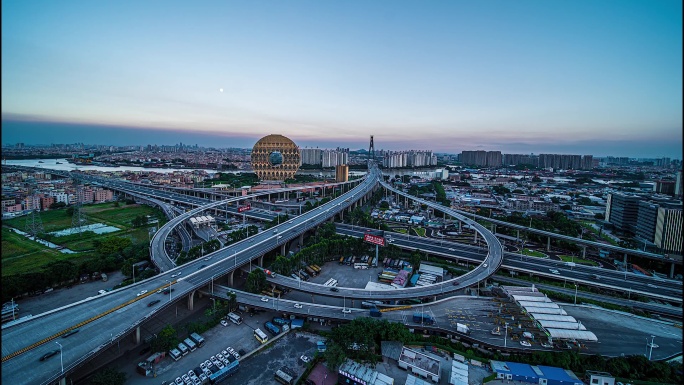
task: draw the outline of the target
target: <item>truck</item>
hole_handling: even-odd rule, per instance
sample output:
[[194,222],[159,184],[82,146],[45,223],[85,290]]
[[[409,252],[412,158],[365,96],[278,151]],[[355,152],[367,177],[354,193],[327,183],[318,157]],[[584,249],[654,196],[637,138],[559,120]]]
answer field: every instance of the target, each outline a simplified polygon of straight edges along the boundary
[[288,325],[289,325],[290,322],[288,320],[281,318],[277,317],[273,317],[272,322],[274,324],[279,326]]
[[413,322],[428,325],[433,325],[435,321],[434,320],[429,314],[423,313],[413,313]]
[[370,311],[370,316],[373,317],[381,317],[382,315],[382,313],[376,308],[371,308]]
[[272,323],[271,322],[267,322],[263,325],[266,329],[268,331],[273,335],[275,336],[280,333],[280,328],[276,326]]
[[457,332],[459,332],[465,334],[470,334],[470,331],[468,327],[467,326],[463,324],[457,323]]
[[265,269],[264,272],[268,277],[274,278],[276,277],[276,273],[271,271],[267,269]]

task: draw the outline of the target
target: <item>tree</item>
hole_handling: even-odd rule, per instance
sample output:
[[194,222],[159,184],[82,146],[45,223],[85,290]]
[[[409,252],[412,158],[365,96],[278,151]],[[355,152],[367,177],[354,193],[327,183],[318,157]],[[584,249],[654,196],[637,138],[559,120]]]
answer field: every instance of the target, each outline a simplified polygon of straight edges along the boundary
[[178,339],[176,330],[170,325],[167,325],[158,333],[156,337],[152,342],[152,350],[156,352],[167,351],[174,348],[178,343]]
[[335,345],[328,346],[323,354],[326,361],[326,365],[333,370],[337,370],[345,361],[347,357],[344,349],[338,344],[333,344]]
[[598,213],[593,216],[597,219],[602,220],[606,217],[605,216],[603,213]]
[[71,207],[67,207],[66,212],[65,210],[66,216],[71,217],[73,216],[74,210],[73,206],[69,206]]
[[390,207],[389,203],[386,201],[382,201],[380,205],[380,209],[384,210],[388,210]]
[[131,246],[132,242],[129,238],[119,237],[109,237],[102,241],[96,240],[93,243],[97,252],[104,255],[116,254],[120,254],[125,248]]
[[122,385],[126,383],[127,377],[125,373],[121,372],[115,368],[109,367],[103,369],[92,377],[90,381],[91,385]]
[[250,272],[247,277],[246,284],[247,291],[254,293],[259,293],[266,288],[267,283],[267,279],[265,274],[262,270],[258,269]]

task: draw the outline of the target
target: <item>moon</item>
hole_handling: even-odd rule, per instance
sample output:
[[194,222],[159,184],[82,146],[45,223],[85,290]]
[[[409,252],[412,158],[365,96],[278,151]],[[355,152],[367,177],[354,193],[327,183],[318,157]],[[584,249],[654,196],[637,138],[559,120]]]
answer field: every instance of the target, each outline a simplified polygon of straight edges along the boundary
[[220,88],[219,90],[222,94],[223,92],[223,88]]

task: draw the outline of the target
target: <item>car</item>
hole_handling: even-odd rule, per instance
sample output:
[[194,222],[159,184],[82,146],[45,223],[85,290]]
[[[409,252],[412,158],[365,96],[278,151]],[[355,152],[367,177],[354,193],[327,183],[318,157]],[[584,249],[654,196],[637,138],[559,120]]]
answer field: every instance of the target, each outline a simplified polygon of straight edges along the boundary
[[454,281],[453,284],[455,286],[459,285],[459,282],[458,281]]
[[55,349],[55,350],[50,351],[40,357],[40,361],[44,361],[51,357],[55,355],[60,351],[59,349]]
[[98,293],[100,295],[105,294],[108,292],[105,290],[99,290]]
[[203,370],[207,368],[205,367],[207,367],[205,362],[201,362],[200,364],[200,368]]
[[261,297],[261,301],[263,302],[267,302],[270,300],[266,297]]
[[188,376],[186,375],[188,374],[183,374],[181,377],[184,382],[186,383],[190,382],[190,380]]
[[181,378],[182,377],[177,377],[175,380],[176,385],[183,385],[184,382],[183,381]]
[[209,360],[205,360],[204,363],[207,369],[208,368],[209,368],[213,366],[213,363]]
[[658,288],[658,286],[654,285],[649,283],[649,284],[646,285],[649,287],[654,288]]
[[78,332],[79,332],[80,329],[73,329],[62,335],[62,338],[66,338]]
[[188,371],[188,377],[192,378],[197,376],[196,375],[193,371],[192,371]]
[[221,325],[226,326],[228,326],[228,323],[224,320],[222,320],[220,321]]
[[453,248],[449,248],[448,250],[453,252],[454,251],[456,250]]
[[234,351],[233,356],[236,360],[239,360],[241,356],[239,353],[235,352]]
[[300,309],[304,307],[301,305],[302,304],[296,303],[295,302],[294,307]]
[[216,365],[219,369],[222,369],[226,366],[221,362],[218,361],[215,363]]
[[222,353],[225,357],[226,356],[229,354],[226,350],[222,350],[221,354]]
[[341,311],[346,314],[350,314],[352,312],[351,309],[346,308]]
[[209,261],[211,257],[205,257],[204,259],[205,261]]
[[228,347],[227,350],[231,355],[234,351],[235,350],[231,347]]
[[303,355],[299,358],[305,363],[309,363],[311,359],[308,357],[304,355]]
[[335,292],[339,292],[339,289],[335,288],[336,287],[332,287],[331,289],[330,287],[330,291]]
[[485,267],[485,268],[489,265],[485,263],[484,265],[483,263],[483,267]]
[[527,341],[523,340],[521,340],[520,343],[523,346],[527,347],[531,347],[531,343]]
[[556,269],[549,269],[550,272],[557,275],[560,275],[560,272]]
[[162,301],[160,300],[153,300],[155,301],[151,301],[150,304],[149,302],[147,306],[150,307],[151,307],[160,302]]
[[206,383],[208,379],[208,378],[205,373],[201,373],[199,376],[200,383]]

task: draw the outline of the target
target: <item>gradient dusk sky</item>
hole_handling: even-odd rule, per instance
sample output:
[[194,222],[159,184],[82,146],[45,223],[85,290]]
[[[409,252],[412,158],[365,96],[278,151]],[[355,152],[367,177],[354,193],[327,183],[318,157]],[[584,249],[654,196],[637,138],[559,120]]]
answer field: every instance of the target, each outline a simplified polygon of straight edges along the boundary
[[185,143],[219,147],[251,147],[261,136],[276,133],[288,136],[301,146],[367,148],[369,135],[375,135],[376,149],[427,149],[455,154],[463,150],[499,150],[505,153],[555,153],[682,158],[682,0],[615,0],[289,1],[74,1],[2,0],[2,142],[34,144],[73,143],[132,145]]

